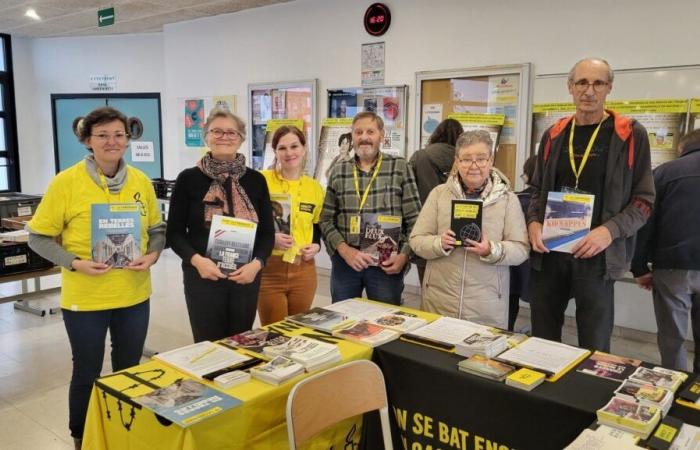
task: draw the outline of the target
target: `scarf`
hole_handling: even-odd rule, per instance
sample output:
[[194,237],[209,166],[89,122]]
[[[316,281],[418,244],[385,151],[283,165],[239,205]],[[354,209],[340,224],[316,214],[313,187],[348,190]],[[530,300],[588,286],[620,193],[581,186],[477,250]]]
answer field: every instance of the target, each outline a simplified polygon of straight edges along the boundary
[[247,194],[238,181],[246,173],[245,156],[237,153],[233,161],[227,161],[217,160],[212,157],[211,152],[207,152],[197,163],[197,167],[207,176],[213,180],[203,199],[204,207],[204,219],[206,223],[211,223],[213,215],[218,214],[258,222],[258,216]]
[[[119,162],[118,169],[114,177],[110,178],[105,175],[105,179],[108,189],[111,194],[118,194],[126,183],[127,175],[127,165],[122,158]],[[85,156],[85,163],[86,169],[90,177],[98,186],[102,187],[102,182],[99,174],[103,173],[97,164],[93,154],[91,153]]]

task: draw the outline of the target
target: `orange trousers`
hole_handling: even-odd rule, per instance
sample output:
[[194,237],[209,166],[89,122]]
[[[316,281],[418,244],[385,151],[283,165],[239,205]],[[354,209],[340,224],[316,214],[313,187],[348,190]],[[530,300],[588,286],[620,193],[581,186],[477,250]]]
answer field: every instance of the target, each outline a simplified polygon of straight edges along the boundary
[[313,302],[317,286],[317,281],[315,261],[303,261],[298,265],[283,262],[280,256],[273,255],[267,261],[266,267],[262,270],[261,284],[258,299],[258,311],[262,326],[282,320],[288,316],[307,311]]

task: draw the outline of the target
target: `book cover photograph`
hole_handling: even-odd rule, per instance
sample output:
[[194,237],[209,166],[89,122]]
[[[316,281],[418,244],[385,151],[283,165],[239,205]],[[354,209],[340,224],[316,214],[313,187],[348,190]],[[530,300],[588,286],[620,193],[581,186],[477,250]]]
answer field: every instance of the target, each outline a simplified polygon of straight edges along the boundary
[[273,219],[276,233],[283,233],[289,235],[291,234],[291,222],[292,218],[291,211],[292,207],[291,202],[291,195],[287,193],[271,193],[270,196],[273,215]]
[[575,244],[588,234],[590,230],[595,196],[592,195],[577,193],[549,192],[547,200],[543,226],[542,238],[546,247],[551,251],[570,253]]
[[305,312],[290,316],[286,319],[299,325],[305,326],[310,328],[328,332],[332,332],[334,329],[347,324],[351,321],[347,315],[334,311],[319,307],[315,307]]
[[595,351],[591,356],[580,364],[576,371],[583,373],[600,377],[617,381],[622,381],[628,378],[641,364],[641,360],[613,355],[599,351]]
[[451,211],[451,228],[455,235],[457,245],[464,246],[470,246],[466,239],[480,242],[482,234],[482,216],[483,202],[479,200],[452,200]]
[[398,254],[399,250],[399,243],[401,231],[401,217],[388,215],[370,214],[366,213],[362,215],[362,224],[360,240],[360,251],[367,254],[371,255],[373,259],[373,265],[380,265],[394,255]]
[[91,209],[91,233],[92,255],[93,261],[110,265],[114,268],[122,268],[141,256],[141,207],[135,203],[120,203],[118,204],[92,204]]
[[348,327],[334,331],[332,335],[345,339],[357,342],[374,347],[398,338],[400,334],[395,331],[385,328],[364,320],[355,323]]
[[206,256],[216,263],[220,270],[227,275],[236,270],[243,265],[251,261],[253,252],[257,227],[257,223],[251,221],[218,215],[213,215],[207,246]]
[[327,186],[328,178],[332,169],[341,162],[349,160],[353,157],[352,132],[352,118],[330,118],[324,120],[322,125],[318,147],[318,151],[315,170],[314,177],[324,188]]
[[134,398],[135,401],[160,416],[169,420],[183,428],[233,408],[241,404],[241,400],[211,388],[194,380],[177,380],[171,385],[155,390],[148,394]]
[[264,348],[270,346],[283,344],[290,340],[290,337],[273,331],[269,331],[261,328],[257,328],[225,338],[219,342],[228,347],[245,350],[259,354],[263,354]]

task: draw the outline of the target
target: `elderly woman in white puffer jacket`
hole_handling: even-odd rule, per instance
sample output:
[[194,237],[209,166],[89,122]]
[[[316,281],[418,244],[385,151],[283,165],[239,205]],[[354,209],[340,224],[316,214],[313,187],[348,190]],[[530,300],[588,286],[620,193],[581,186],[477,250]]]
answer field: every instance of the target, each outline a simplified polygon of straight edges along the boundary
[[[463,133],[457,141],[455,167],[446,183],[438,186],[431,191],[412,230],[409,241],[411,247],[417,255],[427,260],[426,271],[422,288],[422,310],[460,318],[506,329],[508,321],[509,287],[509,266],[519,264],[527,259],[530,246],[525,221],[518,198],[510,189],[510,184],[505,175],[493,166],[493,143],[489,133],[483,129]],[[456,247],[456,237],[450,229],[452,199],[471,199],[483,200],[482,229],[481,242],[469,241],[470,247]]]

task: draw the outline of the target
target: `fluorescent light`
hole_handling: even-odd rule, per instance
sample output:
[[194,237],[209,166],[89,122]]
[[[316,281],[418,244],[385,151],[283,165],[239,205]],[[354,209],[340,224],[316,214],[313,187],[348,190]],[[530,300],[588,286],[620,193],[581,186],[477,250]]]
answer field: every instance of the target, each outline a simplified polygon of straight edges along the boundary
[[26,16],[38,21],[42,19],[40,17],[37,13],[34,8],[31,8],[26,11],[25,16]]

